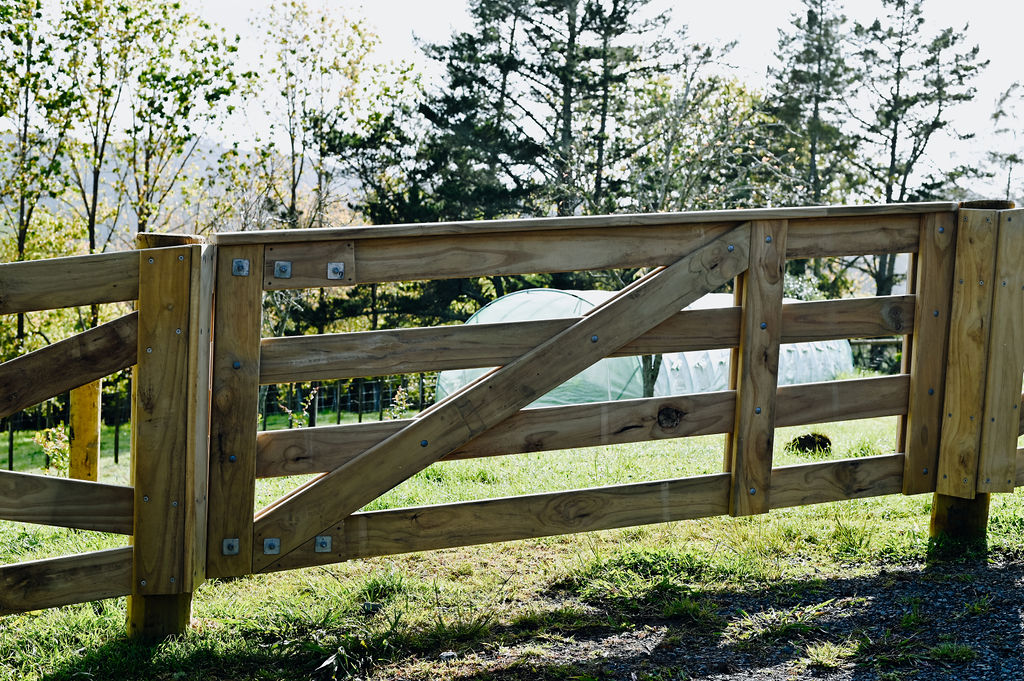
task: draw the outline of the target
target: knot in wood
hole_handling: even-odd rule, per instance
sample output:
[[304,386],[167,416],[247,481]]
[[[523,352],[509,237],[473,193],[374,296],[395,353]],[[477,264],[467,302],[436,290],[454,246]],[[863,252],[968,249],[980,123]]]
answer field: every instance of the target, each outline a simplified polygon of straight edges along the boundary
[[888,322],[891,329],[895,332],[901,332],[904,328],[904,322],[902,310],[899,306],[891,306],[887,311]]
[[673,407],[667,406],[660,409],[657,416],[658,424],[660,428],[668,430],[674,429],[678,426],[687,413]]

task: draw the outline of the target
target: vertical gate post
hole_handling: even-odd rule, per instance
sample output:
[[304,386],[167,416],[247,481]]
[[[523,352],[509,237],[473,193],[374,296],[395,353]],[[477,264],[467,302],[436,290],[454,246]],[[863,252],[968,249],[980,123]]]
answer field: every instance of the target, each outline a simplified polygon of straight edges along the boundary
[[959,217],[943,413],[936,492],[933,500],[930,535],[976,544],[985,541],[990,492],[1012,491],[1015,481],[1016,442],[1020,408],[1020,388],[1024,359],[1024,281],[1016,271],[1024,255],[1024,232],[1019,224],[1023,211],[1011,211],[1012,202],[986,202],[982,204],[962,204]]
[[190,620],[192,593],[205,577],[206,476],[208,453],[209,355],[210,349],[213,246],[190,245],[200,240],[196,237],[142,234],[138,239],[140,260],[138,357],[133,383],[131,474],[134,489],[133,592],[128,599],[128,632],[131,637],[161,638],[183,632]]

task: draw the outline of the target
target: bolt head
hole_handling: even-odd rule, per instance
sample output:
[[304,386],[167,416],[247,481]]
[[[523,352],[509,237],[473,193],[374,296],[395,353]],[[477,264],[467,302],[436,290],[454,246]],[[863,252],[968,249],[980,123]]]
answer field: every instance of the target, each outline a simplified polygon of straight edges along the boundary
[[731,244],[730,243],[727,247],[727,249],[729,252],[733,252],[735,250],[735,246]]
[[420,445],[422,447],[427,447],[429,443],[428,440],[424,439],[425,440],[421,440]]
[[235,462],[237,459],[236,455],[231,455],[227,458],[231,462]]
[[[179,255],[178,258],[179,261],[183,261],[184,260],[184,256],[183,255]],[[173,582],[173,577],[172,580]]]
[[760,407],[756,407],[754,411],[756,415],[761,413],[761,409]]
[[153,264],[154,262],[154,258],[151,257],[147,259],[149,264]]
[[143,498],[143,502],[149,502],[149,499],[148,495],[144,495]]
[[234,361],[232,365],[235,370],[240,369],[241,365],[240,361],[236,361],[238,360]]
[[147,581],[145,579],[141,579],[143,580],[140,580],[140,586],[146,587],[145,586],[147,585]]
[[766,329],[767,327],[767,323],[765,322],[761,322],[760,324],[760,328],[762,329]]
[[756,493],[756,488],[752,487],[749,490],[749,494],[751,495],[755,495]]
[[765,241],[766,243],[770,243],[772,242],[772,238],[769,234],[769,236],[766,236]]

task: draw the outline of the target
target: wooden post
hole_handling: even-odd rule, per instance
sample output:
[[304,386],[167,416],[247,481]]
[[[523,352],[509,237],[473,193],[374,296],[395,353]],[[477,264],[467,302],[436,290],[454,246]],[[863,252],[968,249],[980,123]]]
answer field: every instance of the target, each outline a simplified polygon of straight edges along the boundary
[[70,452],[69,477],[73,479],[93,481],[98,481],[98,468],[100,452],[100,410],[102,386],[102,378],[74,389],[70,390],[70,431],[69,436]]
[[188,626],[192,592],[204,578],[208,436],[210,309],[212,289],[213,248],[198,245],[174,247],[169,244],[196,242],[196,237],[143,236],[139,236],[140,260],[138,357],[133,384],[132,455],[132,483],[134,487],[133,592],[128,599],[128,635],[152,640],[180,633]]
[[259,374],[264,258],[264,246],[219,247],[217,259],[217,294],[215,299],[213,372],[210,434],[209,527],[207,542],[207,577],[236,577],[252,573],[253,512],[255,492],[256,438],[259,402]]
[[932,538],[945,537],[971,544],[984,543],[989,509],[989,491],[1012,489],[1015,477],[1008,472],[1016,463],[1016,436],[1020,401],[1018,393],[1022,369],[1021,302],[1018,290],[1022,283],[1014,272],[1022,256],[1022,241],[1014,232],[1013,218],[1021,219],[1021,213],[1000,211],[1013,205],[986,204],[983,208],[961,207],[959,214],[952,305],[938,471],[930,528]]
[[783,278],[785,264],[787,221],[758,221],[751,224],[750,267],[738,280],[737,298],[742,306],[739,349],[734,355],[734,372],[737,395],[734,427],[727,441],[729,468],[732,475],[730,513],[737,516],[768,512],[774,439],[775,409],[782,314]]

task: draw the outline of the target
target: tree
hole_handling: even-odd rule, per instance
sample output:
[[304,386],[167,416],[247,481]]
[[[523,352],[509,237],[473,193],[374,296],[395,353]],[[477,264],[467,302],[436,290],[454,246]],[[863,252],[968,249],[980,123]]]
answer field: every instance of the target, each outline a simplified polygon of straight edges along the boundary
[[998,97],[995,110],[991,115],[995,135],[999,141],[999,151],[989,151],[986,159],[997,168],[1000,175],[1005,174],[1005,200],[1011,200],[1014,192],[1014,173],[1024,161],[1024,150],[1019,132],[1021,128],[1020,108],[1024,98],[1024,86],[1019,82],[1014,82]]
[[[0,162],[0,201],[4,225],[13,232],[15,242],[14,259],[25,260],[37,210],[44,199],[52,198],[62,192],[67,180],[63,165],[67,136],[71,121],[70,114],[71,95],[62,63],[63,50],[51,35],[39,0],[8,0],[0,4],[0,58],[6,66],[0,82],[0,129],[3,133],[3,158]],[[25,314],[18,313],[16,340],[20,345],[25,340]]]
[[793,14],[790,30],[780,29],[776,57],[781,64],[769,70],[771,81],[771,112],[783,125],[782,143],[798,150],[794,162],[805,183],[800,203],[807,205],[822,205],[842,198],[854,182],[852,158],[856,142],[843,131],[844,110],[853,76],[844,47],[847,18],[838,11],[833,0],[803,0],[805,14]]
[[[988,62],[979,59],[979,46],[964,47],[966,26],[961,32],[947,26],[930,39],[923,35],[923,0],[882,0],[886,18],[876,20],[868,26],[857,24],[854,30],[859,64],[857,73],[864,97],[858,99],[850,112],[863,152],[859,162],[868,179],[864,189],[870,198],[890,203],[930,198],[963,173],[963,169],[943,172],[928,168],[926,151],[937,134],[948,131],[960,140],[970,138],[950,129],[950,108],[974,98],[975,88],[970,84]],[[860,266],[875,282],[877,295],[890,295],[899,278],[895,270],[896,254],[869,257]]]
[[145,56],[132,84],[130,100],[130,122],[126,131],[126,138],[116,151],[127,172],[121,188],[136,217],[137,233],[151,230],[159,219],[166,223],[174,209],[170,200],[195,156],[204,132],[228,107],[228,100],[251,74],[236,74],[233,63],[237,39],[230,41],[214,31],[209,24],[183,10],[177,2],[154,0],[146,9],[148,18],[160,31],[140,33],[137,47]]

